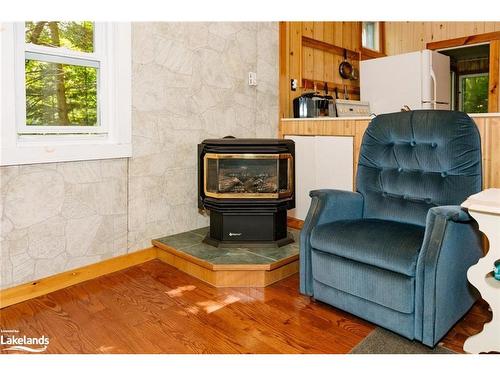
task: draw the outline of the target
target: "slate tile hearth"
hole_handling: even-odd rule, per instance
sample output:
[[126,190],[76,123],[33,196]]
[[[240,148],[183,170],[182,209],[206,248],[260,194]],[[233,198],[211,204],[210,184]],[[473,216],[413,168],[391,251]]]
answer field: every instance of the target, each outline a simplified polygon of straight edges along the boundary
[[288,227],[289,233],[296,242],[278,248],[272,247],[251,247],[217,248],[202,242],[203,239],[208,232],[208,227],[205,227],[187,232],[163,237],[155,240],[164,244],[177,250],[214,264],[269,264],[299,254],[298,235],[300,231]]

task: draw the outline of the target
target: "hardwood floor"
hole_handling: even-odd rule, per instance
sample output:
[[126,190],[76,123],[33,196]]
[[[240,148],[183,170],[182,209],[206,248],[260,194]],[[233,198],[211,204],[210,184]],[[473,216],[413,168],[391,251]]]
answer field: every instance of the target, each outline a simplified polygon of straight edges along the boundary
[[[47,353],[347,353],[375,327],[363,320],[319,302],[314,302],[298,293],[298,276],[294,275],[266,288],[214,288],[159,261],[155,260],[73,286],[0,310],[0,329],[19,329],[19,335],[50,337]],[[446,337],[444,345],[458,352],[465,337],[478,331],[485,320],[485,306],[478,304]]]
[[39,336],[44,334],[50,338],[48,353],[346,353],[373,329],[372,325],[348,314],[319,303],[311,302],[309,298],[298,294],[297,287],[298,278],[294,276],[266,288],[214,288],[156,260],[33,299],[1,310],[0,325],[1,329],[18,329],[20,335]]
[[482,329],[485,322],[489,322],[492,318],[492,314],[488,309],[488,304],[483,300],[479,300],[471,309],[448,333],[442,340],[444,346],[456,352],[463,353],[463,344],[467,338],[480,332]]

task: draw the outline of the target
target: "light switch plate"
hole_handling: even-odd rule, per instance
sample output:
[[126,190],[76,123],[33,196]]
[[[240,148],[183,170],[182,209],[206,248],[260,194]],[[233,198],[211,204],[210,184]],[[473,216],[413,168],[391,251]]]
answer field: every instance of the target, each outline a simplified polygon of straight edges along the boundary
[[253,72],[249,72],[248,75],[248,85],[251,86],[257,86],[257,73]]

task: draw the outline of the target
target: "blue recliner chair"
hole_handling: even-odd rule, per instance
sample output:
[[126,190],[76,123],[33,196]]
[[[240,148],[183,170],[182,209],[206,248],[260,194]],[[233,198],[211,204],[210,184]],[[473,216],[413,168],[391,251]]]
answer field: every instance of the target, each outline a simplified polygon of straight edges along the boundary
[[482,183],[480,137],[476,125],[464,112],[420,110],[416,111],[380,115],[372,120],[363,137],[356,180],[357,192],[334,190],[311,190],[312,202],[300,236],[300,289],[302,293],[356,315],[408,338],[418,340],[432,348],[470,308],[476,299],[476,292],[466,279],[466,271],[483,255],[481,238],[476,222],[459,205],[469,196],[480,191]]

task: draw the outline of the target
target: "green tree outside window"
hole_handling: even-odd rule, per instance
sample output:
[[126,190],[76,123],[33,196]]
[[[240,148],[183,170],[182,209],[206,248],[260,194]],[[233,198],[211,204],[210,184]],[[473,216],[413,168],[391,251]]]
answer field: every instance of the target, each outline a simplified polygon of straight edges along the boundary
[[484,113],[488,112],[488,94],[489,78],[487,74],[464,76],[460,77],[461,83],[461,96],[462,100],[461,107],[461,111],[468,113]]
[[[32,126],[49,125],[94,126],[98,125],[97,87],[98,77],[98,69],[93,67],[43,61],[26,58],[25,63],[26,117],[26,124]],[[94,24],[88,21],[75,22],[37,21],[25,23],[25,42],[37,45],[54,48],[63,48],[84,53],[94,53]]]

